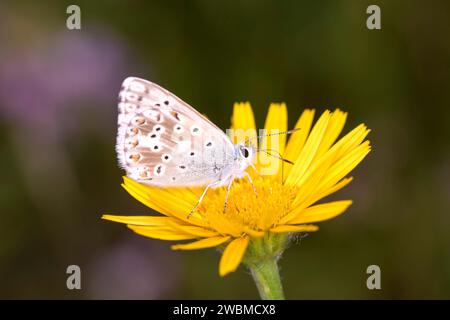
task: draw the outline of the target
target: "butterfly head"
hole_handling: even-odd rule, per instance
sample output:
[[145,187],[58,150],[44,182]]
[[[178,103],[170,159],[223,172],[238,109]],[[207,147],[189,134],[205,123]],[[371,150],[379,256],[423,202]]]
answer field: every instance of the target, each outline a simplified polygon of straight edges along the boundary
[[253,146],[252,145],[242,144],[237,144],[236,147],[236,160],[239,164],[239,167],[243,170],[244,170],[250,165],[252,165],[255,154],[255,150]]

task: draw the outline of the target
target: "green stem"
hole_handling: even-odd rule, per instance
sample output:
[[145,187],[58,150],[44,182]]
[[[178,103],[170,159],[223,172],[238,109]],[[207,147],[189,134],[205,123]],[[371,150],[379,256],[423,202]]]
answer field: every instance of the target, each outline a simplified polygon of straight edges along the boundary
[[284,300],[284,295],[283,291],[276,257],[270,257],[272,258],[265,259],[249,267],[250,270],[257,287],[260,295],[263,300]]
[[288,241],[287,235],[281,234],[282,235],[267,233],[261,238],[253,238],[250,243],[245,256],[244,262],[250,270],[259,292],[262,299],[267,300],[284,300],[284,295],[279,273],[278,261],[287,245]]

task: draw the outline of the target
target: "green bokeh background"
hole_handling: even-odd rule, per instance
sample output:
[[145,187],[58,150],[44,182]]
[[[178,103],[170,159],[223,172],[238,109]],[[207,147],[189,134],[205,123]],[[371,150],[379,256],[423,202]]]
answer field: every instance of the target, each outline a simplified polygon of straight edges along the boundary
[[[318,112],[338,107],[349,112],[346,132],[363,121],[371,128],[372,152],[352,174],[356,179],[332,198],[353,199],[354,203],[342,217],[319,224],[321,229],[291,246],[280,261],[287,299],[435,299],[450,298],[450,140],[450,4],[446,1],[239,1],[76,1],[82,11],[82,30],[66,30],[66,8],[73,1],[3,1],[0,5],[0,60],[18,48],[32,51],[36,42],[44,46],[52,34],[89,33],[108,29],[126,52],[127,74],[147,78],[167,88],[195,107],[224,129],[228,127],[234,101],[251,101],[258,124],[262,127],[269,102],[287,102],[291,128],[304,108],[315,108]],[[44,162],[29,161],[30,153],[19,152],[17,135],[32,134],[27,141],[39,151],[38,140],[52,150],[52,139],[39,140],[40,130],[24,130],[24,125],[0,114],[0,162],[2,169],[0,188],[0,298],[100,298],[251,299],[259,297],[248,273],[244,268],[222,279],[218,275],[219,253],[213,250],[189,252],[171,252],[169,244],[150,239],[139,239],[123,226],[99,220],[102,212],[145,214],[152,213],[133,199],[120,187],[122,172],[117,166],[114,148],[116,125],[116,96],[111,96],[111,103],[105,107],[80,99],[66,104],[91,104],[71,120],[76,130],[67,138],[62,137],[58,148],[72,177],[70,181]],[[104,273],[106,284],[102,290],[96,290],[93,270],[105,254],[114,251],[123,241],[137,243],[147,265],[160,264],[153,276],[138,278],[154,291],[141,293],[119,285],[133,274],[137,263],[125,258],[119,271],[113,263],[100,264],[113,270]],[[82,291],[66,289],[66,266],[77,263],[82,269]],[[382,30],[368,30],[366,9],[371,3],[381,6]],[[382,290],[368,290],[366,268],[373,264],[379,265],[382,273]],[[122,79],[112,81],[110,91],[116,94]],[[91,116],[95,109],[101,109],[104,116]],[[63,73],[60,78],[71,78],[71,73]]]

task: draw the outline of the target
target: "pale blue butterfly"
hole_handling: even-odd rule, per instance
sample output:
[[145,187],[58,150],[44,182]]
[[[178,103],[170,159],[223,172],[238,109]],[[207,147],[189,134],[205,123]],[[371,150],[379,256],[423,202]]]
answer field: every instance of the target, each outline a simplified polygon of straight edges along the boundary
[[206,187],[189,215],[193,213],[206,194],[209,188],[227,185],[227,193],[225,201],[224,210],[226,209],[229,191],[234,180],[246,176],[253,186],[252,179],[246,170],[248,166],[252,166],[256,151],[250,143],[243,143],[233,144],[229,137],[219,128],[189,105],[165,89],[149,81],[134,77],[130,77],[124,80],[119,96],[118,132],[116,149],[121,167],[126,170],[128,176],[138,182],[154,186],[165,187]]

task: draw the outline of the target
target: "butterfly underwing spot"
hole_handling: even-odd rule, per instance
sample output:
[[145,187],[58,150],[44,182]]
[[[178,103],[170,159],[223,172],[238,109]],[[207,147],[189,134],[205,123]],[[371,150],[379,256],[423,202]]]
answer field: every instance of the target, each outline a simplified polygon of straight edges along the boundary
[[206,141],[205,143],[205,147],[212,147],[213,145],[212,141]]
[[162,176],[164,174],[165,170],[165,166],[161,164],[160,164],[156,166],[155,166],[154,170],[154,174],[157,176]]
[[151,171],[149,167],[145,166],[146,167],[139,168],[138,171],[139,178],[144,179],[150,179],[151,177]]
[[140,153],[129,153],[127,157],[127,161],[130,163],[134,163],[138,162],[141,158],[142,157]]
[[125,100],[126,99],[129,101],[138,101],[139,95],[133,92],[127,92],[125,96]]
[[192,125],[194,126],[191,126],[190,130],[192,135],[195,136],[197,136],[201,134],[201,129],[196,125]]
[[143,92],[141,93],[145,92],[146,88],[145,87],[142,83],[135,82],[130,85],[130,90],[132,90],[138,92]]
[[129,113],[130,113],[134,112],[137,108],[137,105],[129,103],[128,103],[126,104],[125,105],[125,111]]
[[165,130],[164,126],[160,125],[155,125],[153,128],[153,132],[155,132],[159,134],[161,134],[166,131]]
[[138,134],[139,133],[139,129],[135,127],[129,127],[127,131],[130,136],[134,136]]
[[[186,103],[168,91],[155,84],[145,80],[133,77],[125,79],[119,96],[118,111],[118,131],[116,147],[119,163],[126,170],[129,177],[135,180],[149,185],[166,186],[205,186],[217,178],[217,169],[213,169],[215,163],[220,168],[220,172],[230,172],[233,162],[224,156],[234,154],[234,146],[224,132]],[[205,143],[212,143],[206,148]]]
[[125,143],[127,148],[130,149],[135,148],[139,143],[138,139],[136,138],[128,138]]
[[184,130],[183,126],[179,125],[181,124],[176,124],[174,127],[174,132],[178,134],[180,134],[184,132]]
[[154,144],[149,148],[153,151],[151,152],[160,152],[162,150],[162,146],[159,144]]
[[145,124],[145,122],[146,122],[144,117],[142,116],[137,116],[133,118],[132,123],[137,126],[140,126]]
[[171,162],[169,161],[173,158],[168,154],[163,154],[161,157],[162,161],[168,163],[166,162]]
[[176,120],[180,122],[182,121],[179,113],[175,111],[171,111],[170,113]]
[[160,123],[164,120],[160,112],[156,110],[152,109],[148,109],[144,111],[143,114],[144,117],[148,118],[154,122]]

